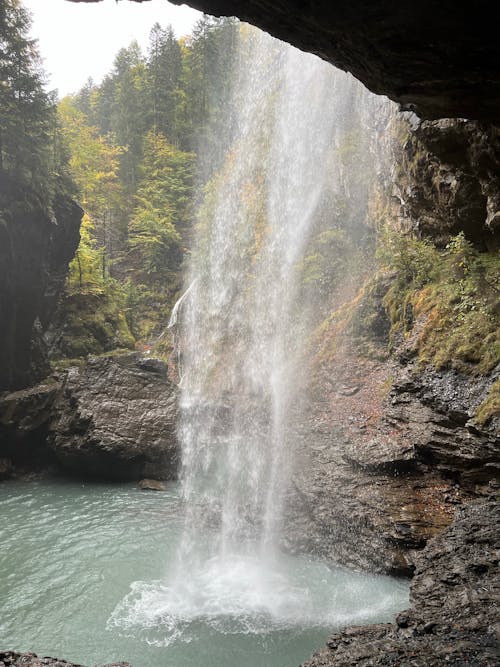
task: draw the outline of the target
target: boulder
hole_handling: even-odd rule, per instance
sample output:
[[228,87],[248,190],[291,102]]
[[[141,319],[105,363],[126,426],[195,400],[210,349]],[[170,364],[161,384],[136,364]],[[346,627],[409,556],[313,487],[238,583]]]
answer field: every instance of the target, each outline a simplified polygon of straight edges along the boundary
[[60,384],[56,379],[51,378],[34,387],[0,395],[0,457],[10,459],[14,466],[26,467],[31,469],[46,465],[51,462],[53,457],[47,446],[48,429],[53,417],[53,407],[55,399],[60,389]]
[[166,491],[166,485],[162,482],[158,480],[152,479],[143,479],[138,482],[138,486],[140,490],[162,491]]
[[178,408],[177,390],[167,377],[167,365],[159,360],[141,357],[138,353],[105,357],[91,357],[83,366],[68,369],[54,404],[54,417],[50,426],[49,445],[60,465],[72,474],[113,480],[170,479],[176,477],[178,458],[178,448],[176,434],[176,420]]

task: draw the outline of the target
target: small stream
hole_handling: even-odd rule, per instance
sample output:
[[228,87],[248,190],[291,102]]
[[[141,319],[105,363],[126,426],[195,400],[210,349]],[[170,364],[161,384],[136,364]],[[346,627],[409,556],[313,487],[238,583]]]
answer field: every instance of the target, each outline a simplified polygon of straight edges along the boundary
[[178,485],[172,483],[166,493],[144,493],[131,484],[113,485],[48,480],[32,482],[11,481],[0,484],[0,647],[60,657],[90,666],[125,659],[135,667],[294,667],[322,645],[333,630],[349,623],[387,621],[408,604],[408,585],[392,578],[351,573],[303,558],[280,556],[278,562],[261,569],[258,557],[233,555],[231,562],[211,562],[206,570],[194,573],[184,600],[174,596],[165,583],[174,565],[183,523]]

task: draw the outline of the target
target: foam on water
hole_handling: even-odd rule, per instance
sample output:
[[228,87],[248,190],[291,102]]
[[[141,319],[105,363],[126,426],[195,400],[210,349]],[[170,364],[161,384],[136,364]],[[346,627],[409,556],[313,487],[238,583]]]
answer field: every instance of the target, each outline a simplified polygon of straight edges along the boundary
[[176,642],[190,642],[198,639],[200,626],[204,626],[213,632],[232,635],[251,634],[263,636],[287,630],[303,630],[307,628],[336,628],[347,624],[386,619],[403,607],[407,599],[407,588],[393,579],[353,573],[339,568],[333,570],[322,563],[304,558],[281,556],[273,561],[243,554],[234,554],[224,557],[216,556],[203,563],[199,570],[191,572],[191,577],[167,586],[165,581],[133,582],[129,595],[115,608],[108,622],[109,627],[115,627],[126,633],[131,633],[152,644],[168,646]]

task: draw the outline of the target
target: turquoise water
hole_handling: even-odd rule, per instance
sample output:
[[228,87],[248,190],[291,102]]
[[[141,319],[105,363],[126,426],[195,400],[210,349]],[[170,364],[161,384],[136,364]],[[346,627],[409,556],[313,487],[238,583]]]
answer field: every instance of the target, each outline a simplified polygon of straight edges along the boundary
[[306,559],[280,556],[266,565],[250,554],[229,554],[226,558],[202,562],[190,580],[171,585],[176,552],[182,526],[178,487],[173,483],[165,493],[142,492],[133,485],[84,484],[62,481],[0,483],[0,648],[35,651],[40,654],[62,657],[88,666],[126,659],[135,667],[286,667],[296,666],[322,645],[334,629],[350,623],[389,621],[395,613],[408,605],[407,585],[391,578],[355,574]]

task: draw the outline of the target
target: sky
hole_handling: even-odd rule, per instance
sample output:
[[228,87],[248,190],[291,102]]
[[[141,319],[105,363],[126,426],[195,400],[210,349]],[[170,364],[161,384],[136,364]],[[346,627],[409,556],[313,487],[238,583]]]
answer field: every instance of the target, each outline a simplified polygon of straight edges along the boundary
[[199,12],[184,5],[179,7],[164,0],[153,0],[143,3],[109,0],[97,3],[75,3],[64,0],[21,0],[23,5],[33,14],[32,36],[38,39],[40,52],[44,60],[44,68],[48,75],[48,90],[58,89],[60,96],[77,92],[90,76],[98,83],[110,69],[117,51],[136,39],[143,48],[147,46],[150,29],[156,21],[165,26],[171,23],[178,38],[190,33],[193,25],[202,16]]

